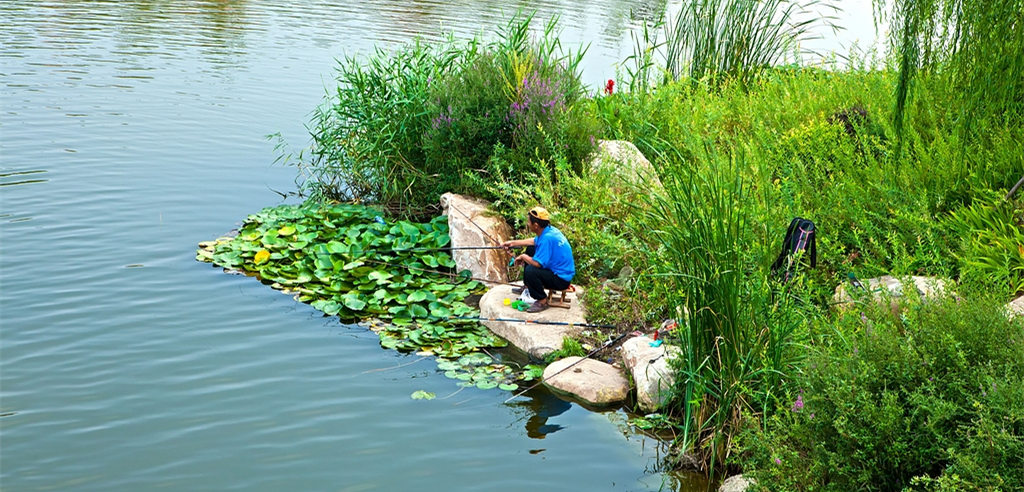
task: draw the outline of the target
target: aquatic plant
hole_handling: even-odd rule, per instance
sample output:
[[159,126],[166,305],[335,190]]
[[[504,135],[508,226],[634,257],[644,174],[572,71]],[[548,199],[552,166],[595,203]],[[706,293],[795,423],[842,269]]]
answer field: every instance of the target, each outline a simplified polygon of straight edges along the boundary
[[710,76],[731,76],[747,83],[758,71],[778,65],[786,54],[797,50],[800,40],[806,37],[815,23],[829,21],[830,17],[809,15],[813,7],[824,11],[833,7],[830,2],[820,1],[799,2],[788,0],[696,0],[683,3],[675,19],[665,25],[665,67],[669,75],[676,80],[685,77],[700,79]]
[[234,236],[201,243],[196,259],[253,276],[331,316],[350,322],[370,318],[385,321],[370,326],[380,337],[382,347],[438,356],[439,368],[451,376],[482,388],[500,387],[508,389],[525,376],[479,351],[487,347],[502,347],[508,344],[474,320],[460,319],[475,317],[479,312],[464,302],[468,295],[482,293],[484,285],[470,277],[469,271],[454,272],[455,262],[442,248],[450,243],[446,217],[442,216],[426,223],[403,221],[388,223],[373,209],[355,205],[317,205],[308,203],[267,208],[247,218]]

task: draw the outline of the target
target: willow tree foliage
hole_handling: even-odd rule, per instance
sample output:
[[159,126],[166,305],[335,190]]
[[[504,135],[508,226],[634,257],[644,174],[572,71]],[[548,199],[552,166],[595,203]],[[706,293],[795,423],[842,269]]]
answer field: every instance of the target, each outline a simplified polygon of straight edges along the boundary
[[1008,123],[1021,120],[1024,110],[1024,0],[875,0],[876,16],[888,20],[890,25],[890,45],[898,60],[899,76],[895,97],[894,123],[897,129],[901,131],[913,80],[922,73],[944,77],[957,94],[963,130],[968,131],[978,118],[994,117]]

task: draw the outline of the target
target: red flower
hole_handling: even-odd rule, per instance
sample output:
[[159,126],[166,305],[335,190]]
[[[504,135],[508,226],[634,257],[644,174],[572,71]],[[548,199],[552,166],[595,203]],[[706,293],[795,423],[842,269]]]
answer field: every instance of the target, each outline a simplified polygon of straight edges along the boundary
[[613,94],[614,88],[614,84],[615,84],[613,79],[609,79],[606,84],[605,89],[605,93],[609,95]]

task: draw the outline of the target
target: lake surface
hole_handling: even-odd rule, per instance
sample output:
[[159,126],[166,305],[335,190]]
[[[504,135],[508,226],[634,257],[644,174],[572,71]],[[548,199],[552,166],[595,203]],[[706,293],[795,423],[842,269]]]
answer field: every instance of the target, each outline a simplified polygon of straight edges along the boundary
[[[7,490],[381,490],[701,490],[700,480],[660,472],[661,443],[629,431],[624,411],[592,412],[539,391],[506,404],[506,392],[459,388],[428,361],[382,349],[375,334],[362,327],[344,325],[252,279],[228,274],[194,260],[196,244],[230,231],[248,214],[282,202],[280,193],[294,192],[294,169],[271,164],[276,155],[265,135],[278,132],[296,148],[306,144],[305,121],[332,82],[335,58],[422,36],[433,40],[449,29],[461,36],[502,24],[512,8],[536,9],[542,19],[559,13],[567,45],[591,44],[583,65],[585,80],[595,88],[616,75],[615,64],[631,52],[629,31],[662,15],[664,2],[605,0],[586,3],[537,0],[508,4],[473,1],[141,1],[5,1],[0,4],[0,197],[0,487]],[[435,392],[437,401],[411,400],[416,390]]]

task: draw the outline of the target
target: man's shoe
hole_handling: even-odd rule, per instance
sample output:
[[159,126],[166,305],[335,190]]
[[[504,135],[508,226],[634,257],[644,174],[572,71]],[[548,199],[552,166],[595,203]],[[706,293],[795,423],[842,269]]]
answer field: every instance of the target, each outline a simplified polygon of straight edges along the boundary
[[540,301],[536,301],[525,311],[528,313],[538,313],[543,311],[547,309],[548,305]]
[[512,290],[512,294],[516,295],[520,295],[524,291],[524,287],[514,287]]

